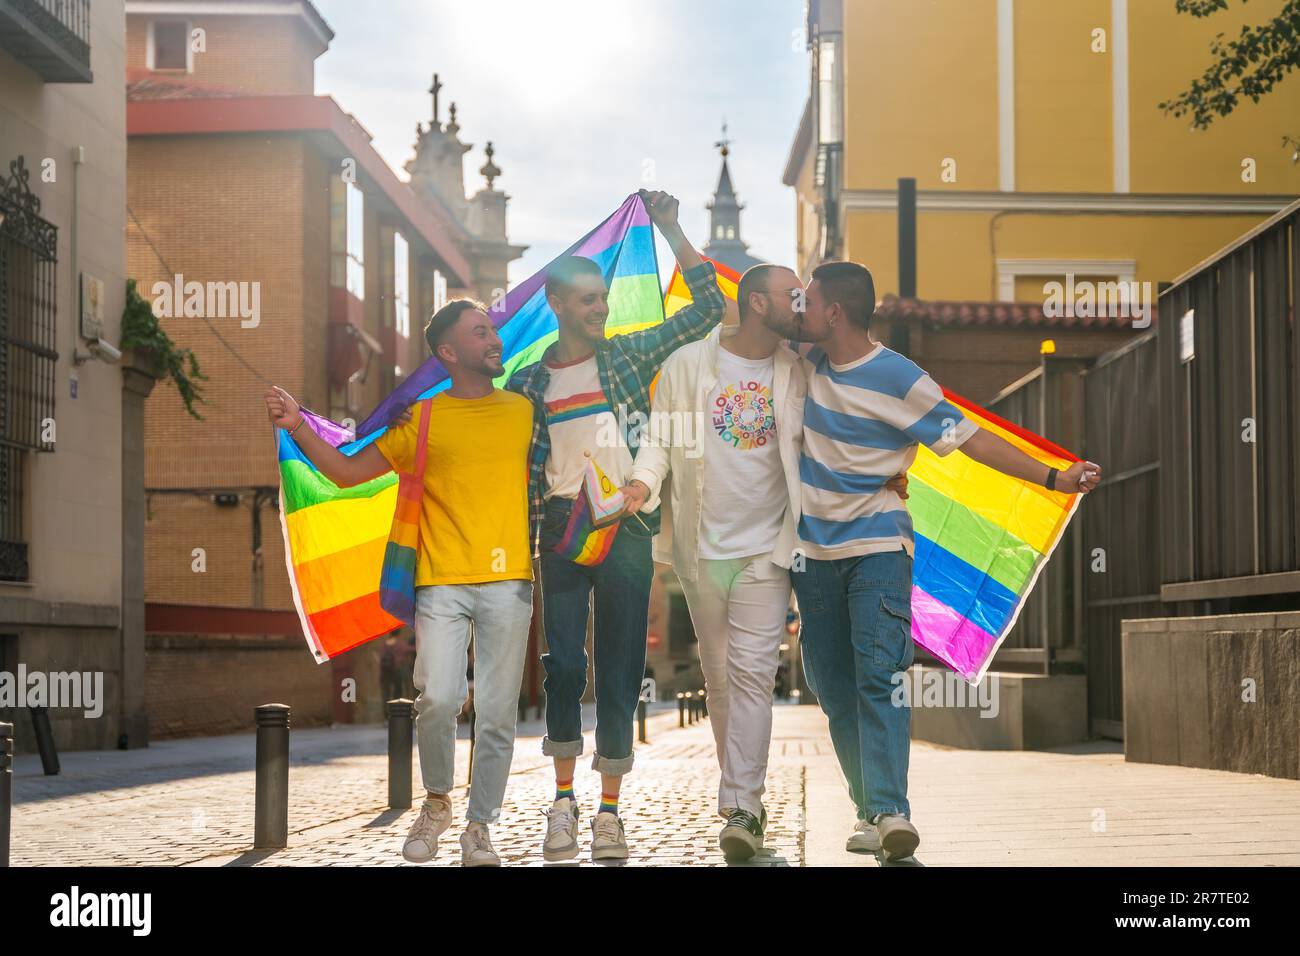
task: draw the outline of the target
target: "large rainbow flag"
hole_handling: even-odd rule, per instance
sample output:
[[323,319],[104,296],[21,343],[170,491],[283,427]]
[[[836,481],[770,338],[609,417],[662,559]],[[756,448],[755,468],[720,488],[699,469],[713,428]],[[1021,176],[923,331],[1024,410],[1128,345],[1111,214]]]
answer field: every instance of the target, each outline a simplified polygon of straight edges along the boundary
[[[1080,498],[1004,475],[975,461],[958,450],[942,458],[921,445],[909,473],[908,500],[915,536],[912,602],[912,634],[915,641],[973,684],[983,678],[996,650],[1013,627],[1025,601],[1072,516]],[[945,389],[943,395],[975,423],[1005,439],[1033,458],[1061,471],[1079,459],[1069,452]],[[684,282],[676,272],[665,300],[676,310],[691,300]],[[734,304],[739,276],[719,265],[719,287]]]
[[[288,569],[294,600],[310,650],[319,663],[401,626],[401,622],[380,608],[378,592],[382,562],[397,501],[397,475],[390,473],[354,488],[339,489],[313,466],[286,431],[276,429],[281,480],[280,509]],[[568,248],[563,255],[584,255],[601,266],[610,291],[608,336],[652,326],[663,320],[662,299],[652,226],[642,200],[634,193],[608,218]],[[490,311],[503,341],[505,374],[496,382],[500,386],[516,369],[536,361],[557,336],[557,321],[544,296],[545,268],[521,283]],[[352,455],[376,439],[403,410],[451,384],[441,363],[432,357],[418,368],[356,428],[355,433],[317,414],[304,410],[307,425],[344,453]]]
[[[1023,605],[1078,505],[1080,495],[1051,491],[1043,486],[1011,477],[979,463],[958,449],[943,458],[921,445],[908,474],[908,509],[912,517],[915,540],[912,601],[913,639],[973,684],[983,678],[995,652],[1015,624]],[[1062,471],[1078,459],[1069,452],[945,389],[944,396],[974,423],[1006,440],[1034,459]]]

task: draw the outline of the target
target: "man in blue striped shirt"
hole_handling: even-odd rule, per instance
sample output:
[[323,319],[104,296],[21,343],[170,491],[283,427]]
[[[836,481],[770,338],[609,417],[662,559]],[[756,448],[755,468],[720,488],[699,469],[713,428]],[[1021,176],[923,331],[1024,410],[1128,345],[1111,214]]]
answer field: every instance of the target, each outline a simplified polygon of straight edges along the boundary
[[1010,475],[1068,493],[1089,491],[1099,482],[1100,468],[1091,462],[1078,462],[1059,474],[966,418],[920,367],[872,339],[868,326],[876,303],[870,271],[855,262],[828,262],[812,271],[798,337],[817,344],[803,355],[808,382],[800,470],[802,508],[798,532],[804,559],[791,569],[801,614],[803,658],[808,680],[828,718],[833,743],[857,810],[858,823],[846,846],[851,850],[882,850],[887,860],[911,857],[921,838],[910,820],[907,786],[910,738],[910,708],[892,704],[893,675],[912,665],[911,609],[913,532],[908,508],[887,481],[910,466],[921,442],[941,457],[960,447],[972,459]]

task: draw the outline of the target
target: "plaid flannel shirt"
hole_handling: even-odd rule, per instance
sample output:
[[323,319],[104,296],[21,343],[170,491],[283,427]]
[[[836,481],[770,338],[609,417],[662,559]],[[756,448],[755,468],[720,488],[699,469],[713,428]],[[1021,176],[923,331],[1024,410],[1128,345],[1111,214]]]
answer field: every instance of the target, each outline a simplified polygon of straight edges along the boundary
[[[625,406],[627,416],[637,411],[646,416],[650,409],[649,386],[665,360],[678,348],[704,337],[724,317],[725,299],[717,284],[715,268],[706,262],[682,274],[694,300],[660,324],[641,331],[616,335],[599,343],[595,351],[600,384],[612,410]],[[539,361],[520,369],[509,380],[505,388],[523,395],[534,404],[534,420],[529,459],[530,534],[534,559],[540,554],[540,530],[545,507],[545,466],[551,447],[545,414],[544,394],[550,378],[546,363],[556,347],[553,343]],[[657,533],[659,525],[658,510],[646,517],[648,526]],[[630,451],[635,458],[636,448],[631,447]]]

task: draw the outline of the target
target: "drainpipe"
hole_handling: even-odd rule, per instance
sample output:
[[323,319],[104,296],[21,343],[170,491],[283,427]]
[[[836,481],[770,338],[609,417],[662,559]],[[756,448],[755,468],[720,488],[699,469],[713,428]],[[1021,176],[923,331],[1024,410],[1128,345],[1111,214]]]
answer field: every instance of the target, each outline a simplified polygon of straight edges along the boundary
[[[898,183],[898,266],[899,296],[903,299],[914,299],[917,294],[917,205],[915,178],[899,178]],[[906,318],[894,323],[892,348],[907,356],[910,348],[910,331]]]
[[72,160],[72,204],[70,230],[70,266],[72,293],[70,300],[73,317],[73,353],[75,357],[81,329],[80,276],[78,252],[79,216],[79,179],[80,167],[86,162],[86,147],[78,145],[71,148]]

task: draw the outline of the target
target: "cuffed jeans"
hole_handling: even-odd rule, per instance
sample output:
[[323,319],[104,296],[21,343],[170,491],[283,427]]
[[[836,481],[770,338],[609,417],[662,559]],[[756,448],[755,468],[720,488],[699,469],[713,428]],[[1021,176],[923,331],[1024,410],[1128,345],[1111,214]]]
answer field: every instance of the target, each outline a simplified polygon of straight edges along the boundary
[[500,813],[513,754],[519,695],[526,655],[532,608],[532,583],[523,579],[476,584],[423,586],[416,589],[416,623],[417,651],[414,669],[416,728],[423,785],[429,792],[447,794],[453,787],[457,717],[468,694],[467,667],[472,624],[475,653],[475,748],[467,820],[485,823],[495,822]]
[[901,550],[830,561],[806,559],[804,570],[791,572],[802,621],[801,639],[803,663],[807,679],[829,721],[830,736],[860,819],[872,820],[880,813],[910,815],[907,788],[910,741],[910,709],[905,700],[900,707],[893,704],[894,675],[909,668],[915,651],[911,635],[912,558]]
[[596,566],[577,565],[550,550],[562,535],[572,501],[553,498],[547,505],[541,533],[541,577],[543,618],[548,651],[544,656],[547,732],[543,742],[543,753],[553,757],[577,757],[583,752],[581,701],[586,689],[587,671],[586,637],[594,592],[594,669],[596,708],[595,751],[592,767],[603,774],[625,775],[633,766],[633,723],[645,672],[648,606],[653,573],[650,533],[633,517],[624,520],[604,561]]
[[706,684],[708,708],[721,772],[718,800],[719,812],[739,807],[757,815],[761,812],[771,738],[773,692],[791,591],[790,573],[772,562],[769,555],[723,560],[699,560],[696,581],[681,581],[697,639],[699,657]]

